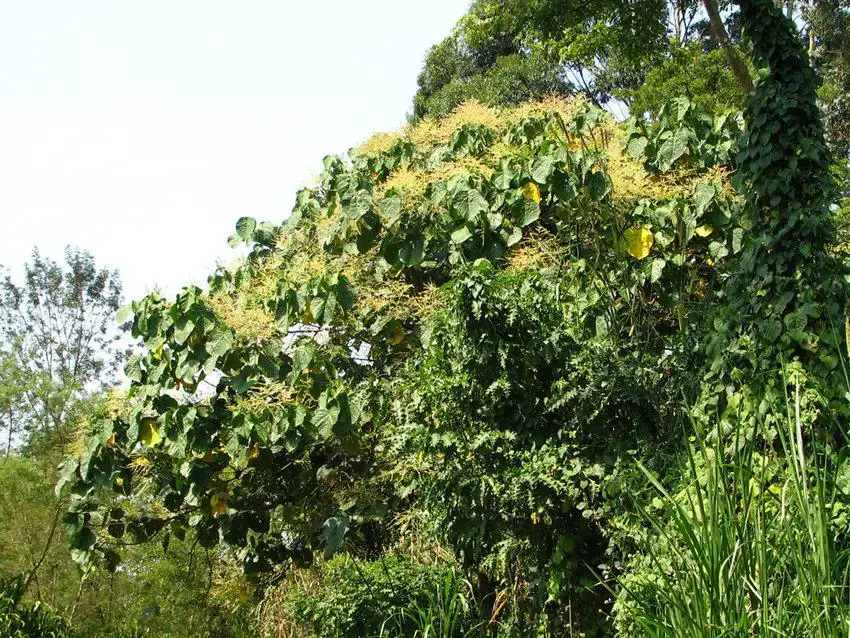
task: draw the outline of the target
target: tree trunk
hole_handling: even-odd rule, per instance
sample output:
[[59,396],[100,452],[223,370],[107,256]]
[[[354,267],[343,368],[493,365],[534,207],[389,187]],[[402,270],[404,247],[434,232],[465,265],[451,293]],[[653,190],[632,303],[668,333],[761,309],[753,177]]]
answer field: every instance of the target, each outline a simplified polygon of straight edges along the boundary
[[753,87],[753,82],[746,65],[731,42],[723,24],[718,7],[717,0],[704,0],[704,4],[708,13],[713,34],[718,41],[725,54],[728,63],[745,93],[749,93]]
[[10,455],[12,439],[13,417],[11,408],[9,408],[8,413],[8,434],[6,454],[6,458],[8,459]]

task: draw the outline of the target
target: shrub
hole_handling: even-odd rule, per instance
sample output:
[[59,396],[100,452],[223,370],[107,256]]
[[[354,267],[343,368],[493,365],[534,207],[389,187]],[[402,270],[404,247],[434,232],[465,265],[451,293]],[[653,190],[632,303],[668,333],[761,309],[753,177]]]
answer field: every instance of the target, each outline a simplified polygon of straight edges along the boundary
[[296,635],[328,637],[377,636],[383,631],[384,636],[411,636],[416,628],[416,620],[404,611],[428,607],[432,594],[453,572],[446,565],[421,565],[391,553],[374,560],[360,560],[348,555],[340,555],[310,570],[302,570],[290,575],[284,583],[270,592],[263,603],[261,615],[265,635]]
[[10,578],[0,577],[0,635],[10,638],[64,638],[70,635],[70,630],[63,618],[53,612],[41,602],[30,603],[22,600],[24,589],[24,579],[20,577]]

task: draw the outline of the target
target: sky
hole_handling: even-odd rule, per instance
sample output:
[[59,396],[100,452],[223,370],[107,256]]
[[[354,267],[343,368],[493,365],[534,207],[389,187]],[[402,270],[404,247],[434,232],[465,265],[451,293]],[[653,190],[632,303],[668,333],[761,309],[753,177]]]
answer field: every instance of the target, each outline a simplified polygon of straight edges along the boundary
[[290,213],[296,190],[312,181],[325,155],[343,153],[376,132],[403,126],[426,50],[445,36],[467,8],[468,0],[314,0],[310,2],[250,0],[148,0],[141,2],[78,0],[0,0],[0,263],[18,277],[33,248],[57,260],[67,244],[92,251],[98,264],[119,269],[128,301],[157,288],[172,294],[188,283],[203,284],[217,263],[229,263],[235,256],[226,243],[237,219],[244,215],[279,223]]

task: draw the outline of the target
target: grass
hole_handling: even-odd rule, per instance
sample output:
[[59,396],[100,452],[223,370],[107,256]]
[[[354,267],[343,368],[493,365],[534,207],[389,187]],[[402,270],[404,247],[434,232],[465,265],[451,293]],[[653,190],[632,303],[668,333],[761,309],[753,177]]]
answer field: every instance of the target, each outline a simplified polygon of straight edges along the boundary
[[642,514],[656,534],[645,568],[623,577],[619,605],[633,632],[655,637],[800,636],[819,638],[850,636],[850,594],[848,549],[837,542],[844,530],[833,519],[834,507],[845,507],[835,487],[836,469],[833,456],[810,452],[823,446],[810,434],[807,439],[800,413],[800,383],[793,381],[794,397],[789,397],[786,424],[774,433],[763,428],[759,436],[745,438],[740,431],[724,440],[719,430],[713,438],[697,435],[689,448],[687,485],[679,493],[670,493],[646,468],[642,469],[665,505],[660,512],[642,506]]

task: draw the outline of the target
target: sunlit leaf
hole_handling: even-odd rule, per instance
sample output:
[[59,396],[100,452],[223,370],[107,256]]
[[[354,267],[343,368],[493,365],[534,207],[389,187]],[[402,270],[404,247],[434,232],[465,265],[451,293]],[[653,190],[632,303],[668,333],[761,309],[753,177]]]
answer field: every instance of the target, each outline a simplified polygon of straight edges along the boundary
[[649,254],[654,241],[652,232],[647,227],[630,227],[624,231],[624,236],[627,251],[630,255],[639,260],[646,258]]
[[139,440],[144,444],[151,447],[158,444],[163,440],[157,428],[157,423],[155,419],[150,418],[146,418],[141,421],[139,429]]
[[228,509],[228,494],[226,490],[222,490],[215,493],[211,496],[210,503],[211,511],[214,516],[218,516],[227,513]]
[[532,201],[536,204],[539,204],[541,201],[541,195],[539,189],[536,184],[531,182],[527,182],[522,186],[523,195],[526,199]]

